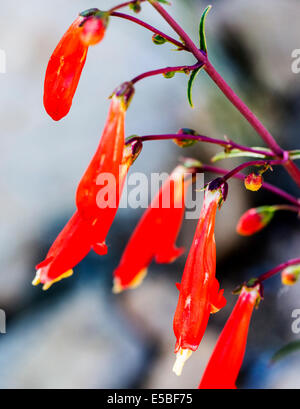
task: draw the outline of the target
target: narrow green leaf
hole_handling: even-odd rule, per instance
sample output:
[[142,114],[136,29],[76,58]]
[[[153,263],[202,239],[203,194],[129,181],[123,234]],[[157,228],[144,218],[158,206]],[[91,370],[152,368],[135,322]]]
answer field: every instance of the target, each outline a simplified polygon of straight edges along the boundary
[[193,71],[192,72],[190,76],[188,84],[187,93],[189,103],[192,108],[194,107],[192,100],[192,87],[195,80],[198,74],[203,67],[199,67]]
[[294,151],[290,151],[290,158],[293,159],[300,159],[300,150],[292,150]]
[[277,362],[286,357],[292,353],[300,350],[300,340],[295,341],[291,342],[280,349],[275,353],[271,359],[271,363],[273,364]]
[[[270,156],[272,156],[272,151],[264,148],[254,148],[252,149],[264,150],[266,151],[266,155],[261,154],[257,153],[251,152],[242,151],[238,149],[233,149],[228,152],[223,151],[218,153],[211,158],[212,163],[213,162],[217,162],[217,161],[229,158],[243,157],[264,158]],[[226,144],[226,141],[224,141],[224,144]]]
[[200,45],[200,49],[206,53],[207,53],[206,39],[205,30],[205,26],[206,18],[208,13],[212,7],[210,4],[209,6],[207,6],[202,15],[200,21],[199,29]]
[[158,2],[164,4],[171,5],[171,2],[170,2],[166,0],[155,0]]

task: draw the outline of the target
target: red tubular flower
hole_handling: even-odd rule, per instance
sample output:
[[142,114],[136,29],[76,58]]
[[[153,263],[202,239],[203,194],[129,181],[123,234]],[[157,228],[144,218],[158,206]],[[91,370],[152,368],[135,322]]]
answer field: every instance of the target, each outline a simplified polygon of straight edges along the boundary
[[49,61],[46,72],[44,84],[44,106],[47,112],[54,120],[58,121],[68,114],[71,107],[73,98],[77,88],[85,62],[89,45],[95,44],[102,40],[108,20],[107,16],[102,12],[96,9],[91,9],[81,14],[72,24],[62,38],[55,49]]
[[129,288],[135,288],[141,283],[147,272],[148,267],[153,258],[159,263],[169,263],[173,261],[182,254],[183,248],[176,248],[175,244],[182,222],[185,210],[184,201],[184,196],[187,188],[193,179],[187,175],[188,171],[184,166],[177,166],[165,183],[144,214],[133,233],[131,238],[125,249],[119,265],[114,272],[114,283],[113,292],[118,293]]
[[185,361],[190,357],[191,353],[197,349],[202,339],[211,313],[215,313],[225,305],[226,301],[223,295],[223,290],[219,291],[219,284],[215,276],[216,270],[216,250],[214,234],[214,230],[216,211],[222,197],[220,189],[211,191],[207,188],[202,209],[192,245],[185,267],[181,283],[178,287],[180,291],[179,298],[174,318],[173,325],[174,332],[177,340],[175,348],[177,355],[173,371],[180,376]]
[[[89,252],[92,247],[98,254],[106,254],[106,247],[101,241],[102,239],[98,240],[96,234],[94,226],[80,216],[78,210],[72,217],[61,232],[51,247],[47,255],[45,260],[36,266],[37,272],[32,284],[37,285],[41,283],[44,284],[43,289],[46,290],[54,283],[71,276],[73,272],[72,268],[78,264]],[[141,145],[137,146],[132,145],[125,148],[120,171],[120,190],[122,189],[128,170],[138,155],[141,149]]]
[[[124,98],[115,94],[112,99],[108,116],[104,130],[102,134],[99,146],[81,180],[78,186],[76,197],[76,202],[79,213],[87,222],[93,226],[94,237],[99,241],[95,251],[103,255],[106,251],[105,240],[118,208],[123,185],[128,169],[133,161],[126,159],[127,153],[123,161],[125,138],[124,123],[126,110],[128,102],[124,104]],[[130,92],[132,97],[133,90],[132,86],[127,85]]]
[[91,226],[84,221],[80,216],[78,212],[76,212],[69,221],[60,233],[50,249],[44,261],[37,265],[37,271],[35,279],[33,281],[33,285],[44,284],[43,289],[46,290],[54,283],[64,278],[70,277],[73,273],[72,268],[76,265],[87,255],[91,248]]
[[251,318],[254,307],[260,299],[260,290],[259,285],[253,288],[243,287],[238,300],[219,338],[205,371],[199,386],[200,389],[236,389],[235,383],[243,361],[246,347],[248,331]]
[[243,236],[249,236],[263,229],[271,220],[273,218],[275,209],[271,206],[261,206],[261,207],[249,209],[247,212],[242,215],[237,225],[236,229],[239,234]]
[[263,178],[262,175],[254,173],[251,173],[245,178],[244,183],[247,190],[254,191],[258,191],[261,187],[263,182]]

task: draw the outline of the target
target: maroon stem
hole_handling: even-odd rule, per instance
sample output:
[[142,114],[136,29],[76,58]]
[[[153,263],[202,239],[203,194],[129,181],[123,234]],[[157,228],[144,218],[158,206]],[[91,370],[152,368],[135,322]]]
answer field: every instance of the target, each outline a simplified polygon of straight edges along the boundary
[[300,258],[294,258],[296,259],[292,259],[284,263],[283,263],[272,269],[267,272],[259,277],[258,280],[260,283],[272,277],[286,268],[293,265],[300,264]]
[[[246,105],[229,86],[208,60],[206,55],[200,50],[197,47],[187,34],[165,9],[155,0],[148,0],[159,13],[169,24],[180,37],[196,58],[205,65],[204,69],[224,94],[232,103],[252,126],[272,150],[277,157],[282,158],[284,157],[285,152],[277,143],[270,133]],[[284,165],[290,175],[300,187],[300,171],[296,165],[291,161],[286,161]]]
[[122,18],[133,22],[147,29],[155,34],[157,34],[164,38],[169,42],[173,44],[180,49],[182,49],[186,51],[190,51],[181,42],[176,40],[159,30],[145,22],[137,18],[130,15],[128,15],[124,13],[115,12],[111,12],[110,15],[116,17]]
[[281,165],[285,162],[282,160],[267,160],[269,161],[263,160],[257,160],[253,161],[245,162],[241,164],[227,173],[223,178],[226,181],[232,177],[237,173],[246,168],[251,166],[255,166],[274,165]]
[[[300,204],[299,200],[285,191],[273,185],[266,182],[263,182],[263,183],[262,187],[267,190],[273,193],[294,204],[300,209]],[[201,168],[203,172],[209,172],[217,174],[226,175],[229,171],[226,169],[209,165],[202,165],[202,167]],[[245,179],[245,175],[242,173],[237,173],[232,176],[235,178],[243,181]]]
[[203,64],[199,63],[192,66],[184,65],[183,66],[167,67],[159,69],[146,72],[139,75],[132,79],[131,82],[134,84],[143,79],[149,77],[162,74],[166,74],[166,73],[183,71],[188,70],[186,71],[191,71],[198,68],[202,66],[202,65]]
[[187,140],[187,139],[219,145],[225,148],[233,149],[238,149],[242,151],[249,152],[265,156],[270,156],[270,153],[266,151],[252,148],[245,146],[241,145],[230,140],[225,140],[213,138],[198,134],[194,135],[186,134],[162,134],[158,135],[152,135],[136,136],[126,141],[126,144],[129,144],[138,138],[142,142],[148,141],[163,140],[171,140],[175,139],[182,140]]
[[[112,12],[119,9],[124,8],[130,5],[131,4],[133,4],[137,2],[137,0],[130,0],[132,1],[128,1],[120,4],[116,6],[115,6],[108,11],[111,12]],[[143,2],[147,1],[145,0],[139,0],[140,3]]]

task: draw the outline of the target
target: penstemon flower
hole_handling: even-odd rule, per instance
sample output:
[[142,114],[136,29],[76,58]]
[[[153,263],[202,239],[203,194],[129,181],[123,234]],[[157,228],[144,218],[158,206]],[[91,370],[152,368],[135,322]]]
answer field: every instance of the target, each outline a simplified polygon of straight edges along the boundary
[[[106,245],[97,238],[94,226],[82,218],[78,211],[72,217],[61,232],[51,247],[44,261],[36,266],[37,271],[35,279],[33,281],[33,285],[43,284],[43,289],[47,290],[55,283],[65,278],[70,277],[73,273],[73,267],[77,265],[89,252],[92,248],[97,253],[101,255],[106,254],[107,250]],[[125,148],[122,163],[120,169],[120,192],[123,186],[128,170],[137,157],[141,150],[141,145],[136,146],[133,144]],[[104,221],[106,217],[104,211],[103,215]]]
[[89,252],[91,248],[91,226],[82,219],[78,212],[75,213],[58,236],[48,252],[45,260],[36,266],[37,271],[36,276],[32,283],[33,285],[44,284],[43,289],[46,290],[54,283],[59,281],[64,278],[70,277],[73,273],[73,267],[79,263]]
[[200,389],[236,389],[235,385],[244,357],[246,347],[248,331],[252,313],[254,308],[260,300],[260,286],[250,288],[243,286],[237,302],[220,336],[207,366],[199,386]]
[[242,215],[237,225],[236,229],[239,234],[243,236],[249,236],[261,230],[270,222],[274,215],[275,208],[271,206],[260,206],[262,207],[254,208],[250,209]]
[[44,84],[44,106],[47,112],[54,120],[58,121],[68,114],[71,107],[73,98],[77,88],[85,62],[89,45],[93,45],[102,40],[108,22],[108,18],[106,14],[96,9],[90,9],[78,16],[61,39],[54,51],[49,61],[46,72]]
[[122,166],[125,142],[125,132],[124,128],[125,114],[130,99],[134,93],[134,89],[130,83],[125,83],[115,93],[112,98],[108,115],[99,145],[94,155],[77,188],[76,199],[77,208],[81,216],[93,226],[94,235],[98,242],[98,250],[101,254],[105,253],[105,239],[117,211],[124,181],[129,167],[132,162],[126,159],[128,152],[125,155],[123,171]]
[[176,360],[173,370],[177,375],[181,374],[185,362],[198,347],[206,329],[210,314],[216,312],[225,306],[226,301],[223,295],[223,290],[219,291],[219,284],[215,276],[216,270],[216,250],[214,234],[216,211],[222,198],[222,194],[220,189],[210,190],[210,184],[206,190],[202,209],[192,245],[185,267],[181,282],[178,286],[180,293],[173,323],[174,332],[177,340],[175,348]]
[[176,248],[175,244],[182,222],[185,210],[184,199],[185,193],[192,180],[191,175],[186,174],[190,171],[184,166],[178,166],[174,170],[148,208],[138,224],[129,242],[126,247],[118,267],[114,272],[114,283],[113,292],[118,293],[129,288],[135,288],[140,285],[147,273],[148,266],[154,258],[157,263],[171,263],[182,254],[183,248]]

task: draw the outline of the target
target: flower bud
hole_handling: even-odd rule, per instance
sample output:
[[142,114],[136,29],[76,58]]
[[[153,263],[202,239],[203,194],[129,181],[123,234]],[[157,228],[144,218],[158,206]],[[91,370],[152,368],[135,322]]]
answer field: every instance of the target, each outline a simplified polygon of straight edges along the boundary
[[157,45],[161,45],[165,43],[166,43],[167,40],[163,37],[157,34],[154,34],[152,37],[152,39],[153,43]]
[[141,6],[139,1],[136,1],[136,2],[129,4],[129,7],[133,12],[138,13],[141,11]]
[[173,78],[175,76],[175,72],[173,71],[169,72],[167,72],[162,75],[167,79]]
[[249,209],[247,212],[242,215],[237,225],[236,232],[243,236],[249,236],[261,230],[270,222],[274,215],[275,208],[271,206],[261,206],[261,207]]
[[[175,144],[182,148],[188,147],[194,145],[197,141],[198,140],[192,139],[176,139],[176,138],[172,140]],[[177,132],[180,136],[182,134],[189,135],[193,135],[193,136],[197,135],[197,132],[191,129],[186,128],[182,128]]]
[[282,284],[291,286],[295,284],[298,281],[300,273],[300,265],[298,264],[299,265],[290,266],[286,268],[282,271],[281,276]]
[[253,191],[257,191],[261,188],[263,181],[263,179],[261,175],[260,174],[252,173],[245,178],[244,183],[247,190]]

